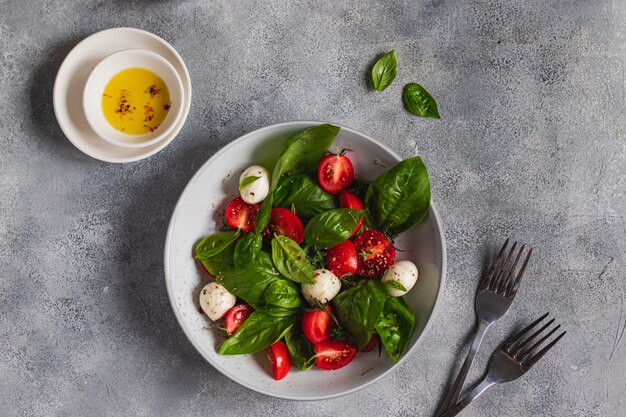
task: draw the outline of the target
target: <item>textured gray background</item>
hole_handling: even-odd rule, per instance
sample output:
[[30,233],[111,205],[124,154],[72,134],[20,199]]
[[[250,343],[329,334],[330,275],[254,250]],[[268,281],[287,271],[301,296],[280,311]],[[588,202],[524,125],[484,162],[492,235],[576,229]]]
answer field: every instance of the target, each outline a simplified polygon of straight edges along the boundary
[[[474,320],[473,295],[484,259],[508,235],[532,244],[537,253],[511,313],[492,331],[470,377],[475,380],[483,371],[487,355],[508,332],[549,309],[570,333],[555,350],[521,381],[495,388],[466,411],[465,416],[626,416],[626,339],[616,343],[624,327],[626,174],[625,91],[626,3],[618,1],[298,1],[50,1],[0,0],[0,410],[2,415],[271,416],[427,416],[433,413]],[[162,249],[168,220],[178,196],[196,169],[222,146],[246,132],[275,122],[310,119],[342,123],[372,135],[406,156],[423,154],[430,171],[434,194],[445,223],[449,254],[449,281],[435,321],[421,348],[386,379],[351,396],[315,403],[291,403],[256,394],[228,380],[201,359],[179,329],[167,300],[162,271]],[[124,165],[105,164],[83,155],[66,140],[55,121],[51,101],[53,79],[64,56],[79,40],[98,30],[119,26],[140,27],[162,36],[178,50],[188,65],[195,90],[190,116],[178,138],[161,153],[141,162]],[[400,96],[403,84],[413,81],[423,83],[439,101],[442,120],[419,119],[403,111]],[[395,47],[400,59],[397,81],[383,94],[370,91],[364,78],[375,56]]]

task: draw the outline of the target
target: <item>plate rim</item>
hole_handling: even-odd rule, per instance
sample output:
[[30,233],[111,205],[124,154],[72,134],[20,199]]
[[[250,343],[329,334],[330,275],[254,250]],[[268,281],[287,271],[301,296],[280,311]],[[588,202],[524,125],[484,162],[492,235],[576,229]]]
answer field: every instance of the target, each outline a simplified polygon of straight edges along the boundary
[[[445,286],[447,271],[447,251],[444,226],[441,217],[431,197],[430,212],[434,215],[438,228],[437,232],[440,240],[442,253],[440,274],[440,282],[431,314],[422,332],[412,347],[395,363],[388,369],[375,378],[355,387],[337,393],[304,397],[295,395],[275,393],[265,389],[254,386],[238,378],[239,377],[222,369],[203,353],[200,346],[191,336],[191,332],[183,322],[182,316],[176,307],[176,301],[168,278],[170,266],[169,261],[171,239],[179,210],[191,187],[205,167],[224,152],[250,136],[276,128],[300,125],[317,125],[329,122],[306,120],[298,120],[278,123],[266,126],[249,132],[239,137],[222,147],[201,165],[185,186],[173,210],[168,227],[164,247],[164,277],[169,300],[176,319],[187,339],[206,362],[223,375],[240,385],[254,391],[271,397],[299,401],[312,401],[323,400],[341,397],[358,391],[379,381],[387,376],[401,364],[405,361],[408,356],[413,353],[416,348],[423,343],[423,339],[430,329],[439,308]],[[362,136],[380,146],[399,162],[403,159],[399,154],[382,143],[355,129],[336,123],[331,123],[340,128]]]
[[[53,86],[53,108],[57,122],[67,140],[69,140],[78,150],[94,159],[110,163],[126,163],[139,161],[149,157],[159,152],[169,145],[182,129],[185,123],[190,111],[192,99],[192,89],[191,78],[187,67],[181,56],[171,44],[162,38],[155,34],[142,29],[130,27],[115,27],[106,29],[90,34],[78,42],[65,57],[58,69]],[[131,32],[136,35],[146,36],[154,39],[168,49],[175,57],[180,64],[183,71],[179,73],[185,92],[185,103],[181,120],[179,121],[180,125],[173,130],[168,137],[163,138],[159,145],[149,151],[129,157],[108,157],[85,149],[80,140],[73,138],[74,135],[69,135],[65,126],[67,122],[62,123],[59,114],[60,110],[64,105],[60,102],[63,98],[59,89],[59,77],[67,71],[68,58],[80,48],[85,43],[93,37],[100,36],[112,32],[119,32]],[[69,113],[65,110],[66,118]],[[121,49],[113,52],[119,52]]]

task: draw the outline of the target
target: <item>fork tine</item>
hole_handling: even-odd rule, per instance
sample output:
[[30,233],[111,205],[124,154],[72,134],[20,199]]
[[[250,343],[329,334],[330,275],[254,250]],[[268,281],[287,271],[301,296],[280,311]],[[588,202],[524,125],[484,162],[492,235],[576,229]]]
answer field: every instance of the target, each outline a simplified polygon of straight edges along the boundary
[[528,369],[532,367],[535,364],[553,347],[553,346],[568,332],[564,331],[535,355],[528,360],[524,361],[523,365]]
[[496,291],[499,287],[502,278],[507,271],[507,267],[517,245],[517,241],[513,243],[513,244],[502,266],[497,275],[497,278],[490,283],[489,289],[492,291]]
[[505,293],[507,289],[510,285],[512,276],[515,272],[518,263],[525,248],[525,245],[522,245],[518,252],[516,257],[506,276],[502,281],[499,286],[497,292],[500,293]]
[[522,265],[516,279],[512,285],[510,289],[508,289],[505,295],[508,297],[515,296],[517,291],[519,287],[525,271],[530,258],[534,249],[530,248]]
[[516,357],[522,362],[526,359],[529,359],[534,351],[544,342],[557,331],[562,326],[558,325],[550,331],[544,336],[529,348],[524,350],[525,351],[519,353]]
[[488,272],[481,283],[481,288],[485,288],[489,286],[491,279],[493,276],[500,263],[502,255],[508,244],[510,239],[508,237],[505,242],[501,248],[489,271]]
[[[519,356],[524,356],[519,354],[521,353],[524,346],[525,346],[546,329],[556,320],[554,318],[549,321],[533,334],[525,340],[516,346],[515,346],[511,352],[516,358]],[[528,353],[527,349],[524,354]],[[535,347],[537,346],[533,346],[533,348]]]
[[515,335],[509,338],[505,343],[508,352],[511,353],[511,348],[527,333],[534,327],[548,316],[549,313],[545,313],[545,314]]

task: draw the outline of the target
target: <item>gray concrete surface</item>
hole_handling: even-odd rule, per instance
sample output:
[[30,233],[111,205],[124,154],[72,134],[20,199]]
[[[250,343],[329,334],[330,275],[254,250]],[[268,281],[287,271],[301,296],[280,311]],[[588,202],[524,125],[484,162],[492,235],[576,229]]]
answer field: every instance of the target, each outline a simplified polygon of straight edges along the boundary
[[[479,378],[490,351],[512,330],[547,310],[553,313],[568,331],[568,336],[523,380],[496,388],[465,411],[464,416],[626,416],[626,347],[624,306],[626,233],[625,42],[625,1],[318,1],[52,1],[1,0],[0,9],[0,414],[10,416],[428,416],[433,414],[473,323],[473,294],[485,259],[507,235],[532,244],[536,254],[514,308],[489,336],[469,379]],[[440,309],[422,347],[388,378],[353,395],[329,401],[294,403],[258,395],[228,380],[201,359],[179,329],[169,306],[163,280],[162,249],[170,214],[179,194],[197,168],[222,146],[249,131],[275,122],[312,118],[345,124],[372,135],[406,156],[421,153],[430,170],[435,198],[445,222],[449,254],[449,277]],[[55,121],[51,101],[53,79],[64,56],[80,39],[98,30],[119,26],[146,28],[171,42],[185,59],[193,79],[194,95],[190,117],[176,140],[161,153],[141,162],[124,165],[105,164],[83,155],[66,140]],[[438,100],[442,120],[419,119],[402,110],[401,87],[412,80],[424,84]],[[364,78],[375,56],[395,47],[400,59],[397,81],[382,94],[371,91]]]

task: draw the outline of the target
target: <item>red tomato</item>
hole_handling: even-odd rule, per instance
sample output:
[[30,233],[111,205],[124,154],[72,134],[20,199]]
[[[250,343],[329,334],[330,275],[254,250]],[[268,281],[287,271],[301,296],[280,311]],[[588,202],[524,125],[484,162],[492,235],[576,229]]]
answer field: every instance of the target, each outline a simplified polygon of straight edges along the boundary
[[361,352],[369,352],[373,350],[377,346],[379,341],[379,337],[377,333],[373,333],[367,345],[361,349]]
[[357,251],[353,242],[347,239],[346,241],[330,248],[327,253],[326,260],[326,267],[338,277],[341,277],[347,274],[354,274],[357,270],[358,263],[357,256]]
[[354,171],[353,166],[349,158],[342,154],[336,155],[330,154],[322,158],[318,166],[318,180],[322,188],[326,191],[332,194],[337,194],[342,191],[347,189],[351,184],[354,178]]
[[304,235],[304,229],[301,221],[294,213],[287,209],[281,208],[275,208],[271,209],[269,222],[264,231],[264,235],[267,239],[271,239],[275,233],[287,236],[299,244],[303,243]]
[[[329,338],[332,327],[334,327],[334,322],[328,314],[321,310],[315,310],[317,311],[304,312],[301,325],[303,333],[305,336],[311,343],[316,344]],[[326,305],[326,310],[332,313],[333,311],[332,307]]]
[[315,352],[317,353],[316,362],[317,367],[324,370],[333,370],[338,369],[346,365],[355,357],[357,350],[355,347],[348,343],[340,341],[326,340],[315,345]]
[[395,250],[390,241],[381,232],[374,230],[364,232],[356,237],[354,243],[356,247],[358,256],[358,263],[357,274],[365,277],[372,278],[381,276],[394,262],[396,254]]
[[254,228],[255,217],[259,208],[259,204],[246,204],[241,197],[237,197],[229,203],[226,209],[226,220],[229,226],[234,229],[240,229],[246,232],[251,232]]
[[289,354],[286,345],[284,341],[280,340],[272,345],[267,349],[267,356],[273,371],[274,377],[276,380],[280,380],[284,378],[289,372],[291,367],[291,363]]
[[228,312],[225,317],[225,324],[227,332],[229,336],[235,333],[239,328],[247,319],[251,315],[254,310],[250,305],[244,304],[240,304],[231,308]]
[[[356,194],[344,191],[340,193],[339,198],[340,204],[342,208],[354,209],[359,210],[364,210],[364,205],[360,198]],[[361,228],[365,219],[361,218],[353,233],[353,236],[356,235]]]

